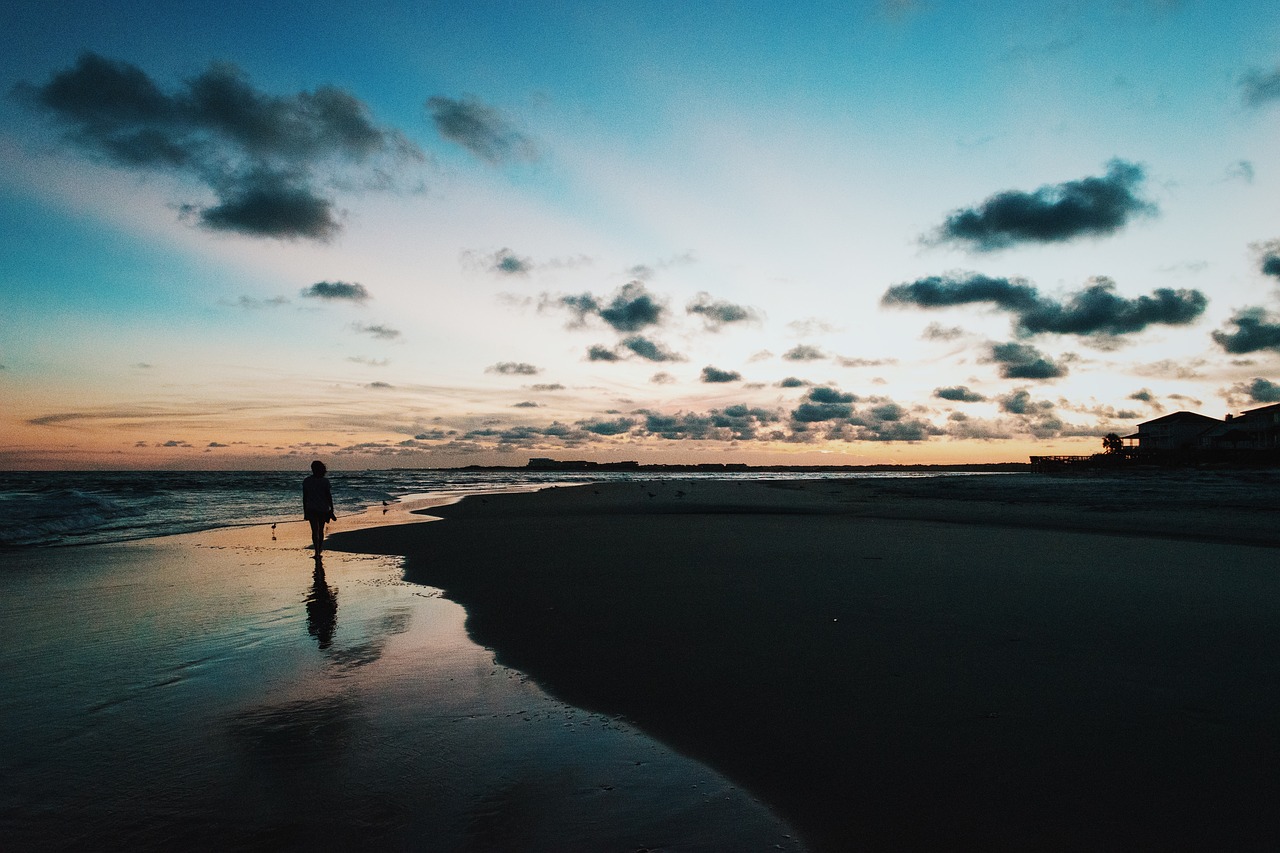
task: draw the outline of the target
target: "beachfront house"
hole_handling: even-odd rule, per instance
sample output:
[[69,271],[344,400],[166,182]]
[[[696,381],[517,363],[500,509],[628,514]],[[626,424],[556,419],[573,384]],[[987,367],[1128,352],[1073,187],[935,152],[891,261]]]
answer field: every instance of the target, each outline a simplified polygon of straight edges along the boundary
[[1222,425],[1223,421],[1196,413],[1184,411],[1180,411],[1138,424],[1138,432],[1123,438],[1132,446],[1135,441],[1138,453],[1165,452],[1187,450],[1201,446],[1199,442],[1200,437],[1208,431]]
[[1237,416],[1227,415],[1225,420],[1217,423],[1200,434],[1196,440],[1198,448],[1213,450],[1264,450],[1280,448],[1280,403],[1248,410]]

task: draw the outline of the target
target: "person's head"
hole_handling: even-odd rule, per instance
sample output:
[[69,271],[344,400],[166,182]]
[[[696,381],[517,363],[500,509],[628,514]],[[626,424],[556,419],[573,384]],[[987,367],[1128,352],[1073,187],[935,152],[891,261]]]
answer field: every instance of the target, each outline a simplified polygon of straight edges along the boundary
[[323,462],[316,460],[311,463],[311,469],[314,475],[322,477],[325,476],[327,469]]

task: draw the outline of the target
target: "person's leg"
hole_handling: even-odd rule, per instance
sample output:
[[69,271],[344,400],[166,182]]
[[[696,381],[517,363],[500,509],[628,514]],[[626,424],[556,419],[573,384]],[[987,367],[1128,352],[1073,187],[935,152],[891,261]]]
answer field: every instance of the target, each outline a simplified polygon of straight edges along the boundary
[[312,518],[308,520],[311,526],[313,547],[317,555],[321,554],[324,534],[325,522],[323,519]]

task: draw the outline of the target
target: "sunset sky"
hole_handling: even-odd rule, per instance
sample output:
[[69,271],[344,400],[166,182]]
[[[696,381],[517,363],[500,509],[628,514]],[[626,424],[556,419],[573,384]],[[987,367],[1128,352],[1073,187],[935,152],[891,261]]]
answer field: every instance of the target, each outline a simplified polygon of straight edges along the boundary
[[0,10],[0,468],[276,468],[319,457],[338,468],[523,464],[531,456],[660,462],[846,464],[1025,460],[1028,454],[1094,453],[1103,435],[1182,408],[1217,417],[1280,401],[1280,4],[1255,0],[846,0],[838,3],[136,2],[16,2]]

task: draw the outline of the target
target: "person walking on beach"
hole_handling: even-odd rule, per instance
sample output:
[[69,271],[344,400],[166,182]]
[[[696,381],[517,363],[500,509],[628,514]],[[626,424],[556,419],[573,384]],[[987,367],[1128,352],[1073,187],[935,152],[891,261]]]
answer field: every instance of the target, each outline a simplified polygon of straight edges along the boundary
[[304,479],[302,487],[304,517],[310,524],[315,555],[318,560],[322,552],[325,525],[332,520],[336,520],[330,484],[326,477],[327,469],[323,462],[316,460],[311,463],[312,474]]

